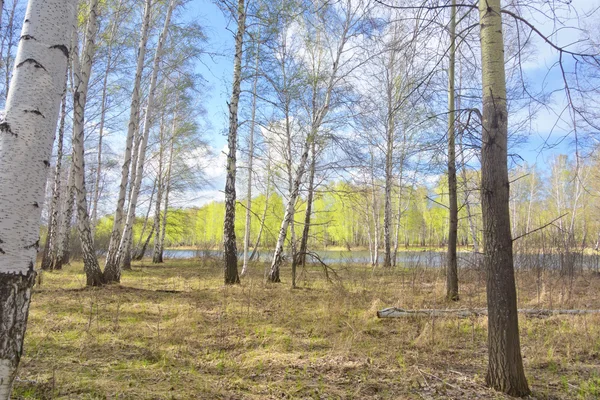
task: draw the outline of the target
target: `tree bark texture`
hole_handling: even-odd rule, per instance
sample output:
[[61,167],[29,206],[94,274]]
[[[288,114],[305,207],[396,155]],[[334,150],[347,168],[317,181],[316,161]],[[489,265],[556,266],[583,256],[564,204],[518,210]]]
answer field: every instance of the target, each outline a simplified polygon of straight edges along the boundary
[[73,137],[72,141],[73,153],[72,165],[75,185],[77,215],[78,219],[78,227],[84,264],[84,270],[86,274],[86,285],[91,286],[99,286],[105,282],[96,256],[88,211],[85,180],[84,142],[85,110],[88,88],[95,49],[95,40],[97,29],[97,13],[99,0],[89,0],[89,13],[82,59],[80,64],[77,50],[78,46],[77,34],[75,34],[72,49],[73,53],[72,60],[74,80],[73,101]]
[[176,0],[171,0],[168,6],[164,22],[163,28],[159,36],[153,62],[153,66],[147,102],[147,107],[137,162],[136,168],[135,179],[132,183],[131,194],[124,231],[119,244],[116,268],[111,271],[111,281],[116,282],[120,282],[121,270],[122,266],[130,263],[130,257],[133,225],[135,220],[135,215],[139,193],[143,176],[146,150],[150,131],[154,99],[157,85],[158,73],[162,56],[164,44],[167,36],[173,10],[176,5]]
[[132,163],[132,149],[134,145],[134,137],[139,128],[140,109],[141,83],[145,59],[147,41],[150,24],[150,17],[152,5],[152,0],[146,0],[140,40],[138,48],[136,72],[134,82],[131,102],[123,165],[121,171],[121,177],[114,220],[105,265],[104,277],[109,282],[119,281],[120,277],[120,267],[117,260],[118,249],[122,235],[122,229],[124,214],[125,201],[130,168]]
[[54,269],[57,252],[57,241],[59,237],[58,233],[59,225],[61,189],[62,157],[63,159],[63,143],[65,126],[66,112],[66,84],[62,101],[60,122],[58,131],[57,154],[57,158],[55,166],[54,180],[53,184],[51,205],[49,209],[50,219],[49,217],[48,229],[45,248],[42,260],[41,267],[44,270],[50,270]]
[[60,270],[64,264],[68,264],[70,260],[70,242],[71,224],[73,216],[73,212],[75,192],[74,180],[72,162],[71,162],[65,190],[65,198],[63,202],[63,210],[62,212],[63,216],[59,232],[57,247],[57,253],[54,264],[52,267],[53,270]]
[[238,259],[235,229],[236,183],[236,161],[237,141],[238,119],[238,107],[241,90],[241,84],[242,74],[241,74],[246,13],[244,0],[238,0],[237,11],[237,18],[238,22],[237,31],[235,39],[235,52],[232,93],[229,105],[229,123],[227,164],[226,168],[227,172],[225,190],[224,246],[224,280],[225,284],[235,284],[240,282],[238,273],[237,258]]
[[170,147],[169,160],[167,168],[165,183],[164,210],[162,217],[162,224],[158,250],[160,259],[162,262],[164,251],[164,245],[166,233],[167,219],[168,213],[169,199],[171,188],[171,180],[173,163],[174,153],[174,146],[177,129],[177,113],[174,114],[173,121],[172,134]]
[[34,266],[39,245],[39,232],[42,206],[53,141],[65,82],[65,76],[69,54],[69,43],[75,19],[75,3],[70,0],[30,0],[27,7],[4,116],[0,123],[0,214],[0,400],[9,398],[22,352],[32,288],[36,274]]
[[161,218],[162,215],[161,202],[163,195],[163,189],[164,185],[163,176],[164,141],[164,133],[165,127],[164,114],[161,119],[161,124],[159,132],[159,144],[158,167],[157,175],[156,179],[157,193],[155,208],[155,212],[153,224],[153,229],[155,233],[153,256],[152,263],[163,263],[162,256],[160,249]]
[[456,42],[456,0],[452,0],[452,4],[450,22],[450,46],[448,78],[448,149],[447,162],[448,182],[449,204],[449,222],[447,256],[446,275],[446,296],[448,300],[455,301],[459,301],[458,277],[457,254],[458,214],[457,185],[456,162],[455,127],[455,64]]
[[308,240],[310,230],[312,211],[312,203],[313,205],[315,187],[314,182],[316,166],[316,146],[313,140],[311,147],[311,153],[312,155],[309,174],[308,185],[308,191],[306,203],[306,208],[303,229],[299,251],[292,260],[292,287],[296,287],[296,276],[297,266],[300,265],[305,266]]
[[254,141],[256,110],[258,80],[259,76],[258,72],[260,56],[260,30],[259,30],[256,48],[255,63],[255,73],[253,85],[253,92],[251,118],[251,122],[249,139],[248,160],[248,179],[246,207],[245,226],[244,243],[243,264],[241,274],[243,276],[247,273],[248,265],[248,255],[250,242],[251,226],[252,189],[253,168],[254,154]]
[[97,166],[93,192],[91,217],[92,223],[92,234],[95,234],[97,222],[97,212],[100,193],[100,185],[102,174],[103,136],[106,117],[108,86],[108,79],[111,69],[112,71],[113,45],[113,41],[117,32],[119,15],[122,9],[122,0],[119,0],[116,13],[113,19],[110,30],[110,35],[107,40],[108,44],[106,63],[106,67],[104,73],[101,100],[101,110],[99,127],[98,140]]
[[488,0],[479,3],[482,68],[483,110],[481,164],[482,175],[481,194],[483,221],[484,253],[484,265],[487,275],[488,333],[488,350],[489,356],[486,383],[493,388],[513,396],[523,396],[529,393],[528,385],[524,374],[519,337],[516,290],[515,283],[509,205],[509,182],[507,164],[507,143],[508,117],[506,99],[506,83],[504,61],[504,51],[500,0]]

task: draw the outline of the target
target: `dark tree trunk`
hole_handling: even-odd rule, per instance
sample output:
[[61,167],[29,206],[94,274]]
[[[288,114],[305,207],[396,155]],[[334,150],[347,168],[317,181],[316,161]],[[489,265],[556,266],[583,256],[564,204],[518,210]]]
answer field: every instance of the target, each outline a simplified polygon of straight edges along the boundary
[[530,393],[524,373],[520,347],[515,280],[514,273],[509,204],[509,181],[507,165],[507,114],[502,25],[500,10],[500,0],[488,0],[479,4],[481,33],[483,108],[482,139],[482,177],[481,192],[484,244],[484,264],[487,274],[488,332],[488,346],[489,356],[486,383],[493,388],[513,396],[524,396]]
[[447,280],[446,284],[447,294],[447,299],[454,301],[459,301],[458,284],[457,249],[458,213],[457,186],[455,140],[455,55],[456,45],[455,41],[456,21],[456,0],[452,0],[452,6],[450,26],[450,33],[451,39],[449,68],[448,75],[448,137],[448,166],[449,216],[448,246],[447,249]]

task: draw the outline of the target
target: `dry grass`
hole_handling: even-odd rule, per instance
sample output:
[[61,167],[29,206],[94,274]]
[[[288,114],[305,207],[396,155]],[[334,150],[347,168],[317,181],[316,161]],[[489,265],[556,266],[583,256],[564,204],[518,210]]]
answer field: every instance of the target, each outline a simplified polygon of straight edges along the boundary
[[[321,269],[310,267],[301,278],[301,289],[293,290],[286,284],[263,284],[263,266],[256,265],[240,286],[223,287],[219,262],[188,260],[156,266],[143,262],[124,274],[122,285],[85,290],[81,265],[76,264],[63,271],[43,274],[41,285],[36,286],[19,378],[15,386],[14,398],[119,399],[502,399],[506,397],[484,387],[486,364],[486,318],[377,320],[375,310],[388,306],[417,308],[478,307],[485,305],[484,279],[478,271],[461,271],[462,299],[459,304],[447,304],[444,299],[444,278],[439,270],[422,269],[384,271],[355,266],[338,270],[341,280],[329,285],[324,279]],[[547,319],[520,319],[525,368],[536,399],[592,399],[600,397],[600,316],[555,316]],[[552,274],[521,273],[518,278],[521,307],[600,308],[600,276],[590,274],[578,278],[572,285]]]

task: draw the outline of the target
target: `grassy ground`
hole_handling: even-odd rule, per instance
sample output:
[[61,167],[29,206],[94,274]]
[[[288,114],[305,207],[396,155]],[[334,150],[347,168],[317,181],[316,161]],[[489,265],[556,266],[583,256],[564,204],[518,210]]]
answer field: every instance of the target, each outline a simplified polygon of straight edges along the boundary
[[[44,273],[35,289],[21,366],[13,398],[68,399],[502,399],[506,397],[484,387],[486,364],[486,318],[377,320],[376,310],[389,306],[416,308],[475,307],[485,306],[484,276],[475,270],[461,271],[461,303],[448,305],[444,299],[444,278],[439,270],[419,269],[384,271],[357,266],[337,269],[341,279],[329,284],[318,267],[308,268],[300,278],[301,289],[291,290],[288,284],[263,284],[263,266],[256,265],[240,286],[223,287],[219,263],[214,260],[178,260],[157,266],[144,262],[124,273],[121,285],[87,290],[80,263],[59,272]],[[520,318],[522,346],[526,371],[535,399],[600,399],[600,315],[589,316],[560,316],[543,319]],[[524,273],[518,275],[520,307],[600,308],[600,276],[591,274],[578,277],[571,285],[556,275]],[[289,277],[287,268],[281,277]]]

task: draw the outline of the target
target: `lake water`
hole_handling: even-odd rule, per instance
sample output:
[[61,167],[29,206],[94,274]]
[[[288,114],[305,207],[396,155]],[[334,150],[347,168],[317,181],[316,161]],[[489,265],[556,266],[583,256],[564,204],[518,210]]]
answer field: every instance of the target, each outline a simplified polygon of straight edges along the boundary
[[[410,268],[425,267],[438,268],[446,265],[446,253],[441,251],[399,251],[397,255],[397,265]],[[541,267],[553,269],[558,269],[563,264],[570,261],[566,257],[556,254],[514,254],[515,268],[526,268],[531,269]],[[315,252],[323,262],[334,265],[352,263],[367,264],[371,263],[369,251],[340,251],[320,250]],[[208,257],[217,258],[222,257],[222,250],[191,250],[167,249],[163,255],[168,258],[187,259],[199,257]],[[573,255],[571,261],[576,269],[588,269],[600,271],[600,255]],[[483,255],[466,252],[458,252],[458,267],[476,267],[481,261]],[[270,261],[273,255],[272,250],[258,252],[259,261]],[[383,252],[379,253],[379,262],[383,263]],[[311,257],[307,256],[307,262],[313,261]],[[240,252],[239,257],[243,257]]]

